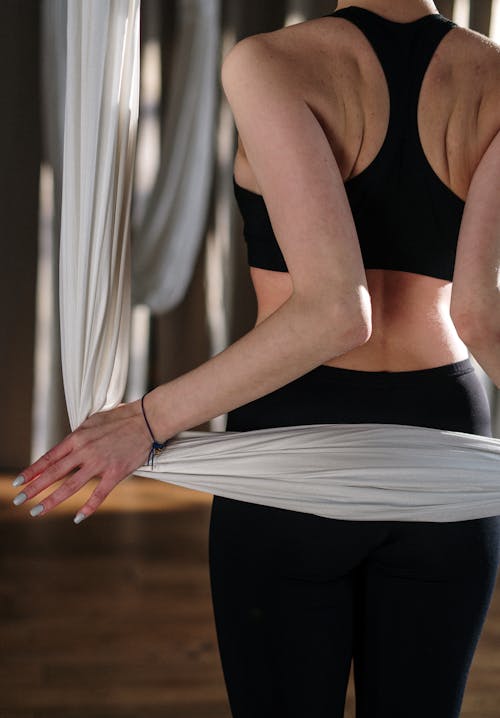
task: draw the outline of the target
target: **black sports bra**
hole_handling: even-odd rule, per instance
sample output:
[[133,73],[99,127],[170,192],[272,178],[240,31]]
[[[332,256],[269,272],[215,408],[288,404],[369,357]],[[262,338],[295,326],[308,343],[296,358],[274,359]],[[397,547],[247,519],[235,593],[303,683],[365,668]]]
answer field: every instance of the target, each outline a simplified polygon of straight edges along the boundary
[[[324,16],[345,18],[354,23],[367,37],[378,57],[388,84],[391,108],[387,133],[379,153],[368,167],[344,183],[356,228],[365,268],[376,268],[406,271],[452,281],[457,243],[465,202],[440,180],[426,159],[418,134],[417,111],[420,88],[428,65],[440,41],[457,24],[438,13],[423,16],[413,22],[401,23],[391,21],[365,8],[350,6]],[[288,272],[284,258],[273,231],[263,196],[238,185],[233,175],[234,194],[244,222],[244,235],[249,266]]]

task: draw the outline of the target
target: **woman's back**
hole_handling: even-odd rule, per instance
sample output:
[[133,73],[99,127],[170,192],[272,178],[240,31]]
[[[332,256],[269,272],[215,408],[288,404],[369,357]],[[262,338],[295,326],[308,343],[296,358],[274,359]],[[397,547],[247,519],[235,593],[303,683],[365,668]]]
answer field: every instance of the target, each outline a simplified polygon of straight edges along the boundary
[[[290,72],[288,81],[299,86],[304,97],[321,122],[345,183],[365,171],[378,155],[387,132],[390,112],[388,84],[379,60],[366,36],[354,23],[341,17],[323,17],[266,34],[266,39],[276,51],[285,55]],[[474,171],[499,127],[498,105],[500,90],[500,54],[498,46],[479,33],[456,26],[446,33],[431,58],[423,79],[418,104],[418,136],[431,170],[459,201],[465,200]],[[419,369],[461,360],[468,355],[467,348],[457,334],[450,316],[451,280],[414,272],[374,268],[365,270],[371,297],[373,330],[368,342],[326,363],[335,366],[354,369],[400,371]],[[292,292],[290,274],[251,266],[251,274],[258,301],[257,324],[278,308]],[[260,191],[240,141],[234,168],[237,185],[256,193]],[[411,22],[415,17],[398,18],[398,22]],[[399,34],[400,28],[394,24],[394,33]]]

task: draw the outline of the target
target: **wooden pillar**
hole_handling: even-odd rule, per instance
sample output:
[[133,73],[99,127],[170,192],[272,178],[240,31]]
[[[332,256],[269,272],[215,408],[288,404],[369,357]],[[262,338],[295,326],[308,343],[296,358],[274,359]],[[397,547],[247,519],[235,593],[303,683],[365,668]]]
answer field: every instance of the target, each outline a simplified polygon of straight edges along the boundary
[[1,402],[0,423],[0,470],[5,471],[17,471],[30,463],[33,381],[34,375],[35,302],[36,288],[39,175],[41,155],[39,109],[39,0],[3,0],[0,4],[0,82],[2,89],[2,111],[0,115],[0,195],[2,203],[2,240],[0,244],[0,394]]
[[470,28],[485,35],[489,35],[489,30],[491,21],[492,5],[491,0],[470,0],[470,20],[469,24]]
[[437,7],[439,12],[445,17],[449,19],[453,19],[454,0],[435,0],[436,7]]

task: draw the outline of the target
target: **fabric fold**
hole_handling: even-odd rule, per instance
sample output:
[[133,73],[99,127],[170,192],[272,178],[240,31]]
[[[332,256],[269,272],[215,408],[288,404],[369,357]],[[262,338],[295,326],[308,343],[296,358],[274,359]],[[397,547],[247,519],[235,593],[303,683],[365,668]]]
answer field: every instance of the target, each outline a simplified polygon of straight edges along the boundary
[[486,436],[399,424],[360,423],[303,425],[238,432],[215,432],[185,431],[173,438],[163,453],[155,457],[155,467],[139,467],[133,474],[225,497],[333,518],[353,520],[434,521],[440,522],[472,519],[500,514],[500,440]]

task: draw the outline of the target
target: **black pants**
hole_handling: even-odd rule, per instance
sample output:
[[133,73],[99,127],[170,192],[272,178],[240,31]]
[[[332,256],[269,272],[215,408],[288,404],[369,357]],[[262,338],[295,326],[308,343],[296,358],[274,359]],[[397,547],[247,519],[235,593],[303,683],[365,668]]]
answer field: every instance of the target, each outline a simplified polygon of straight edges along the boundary
[[[215,496],[212,505],[209,540],[210,575],[215,623],[223,671],[233,718],[342,718],[350,667],[353,660],[357,718],[458,718],[468,674],[492,596],[500,557],[500,516],[452,522],[359,521],[334,519]],[[402,372],[368,372],[320,366],[280,389],[229,412],[227,430],[244,430],[311,423],[369,422],[410,424],[492,436],[488,399],[469,359],[435,368]]]

